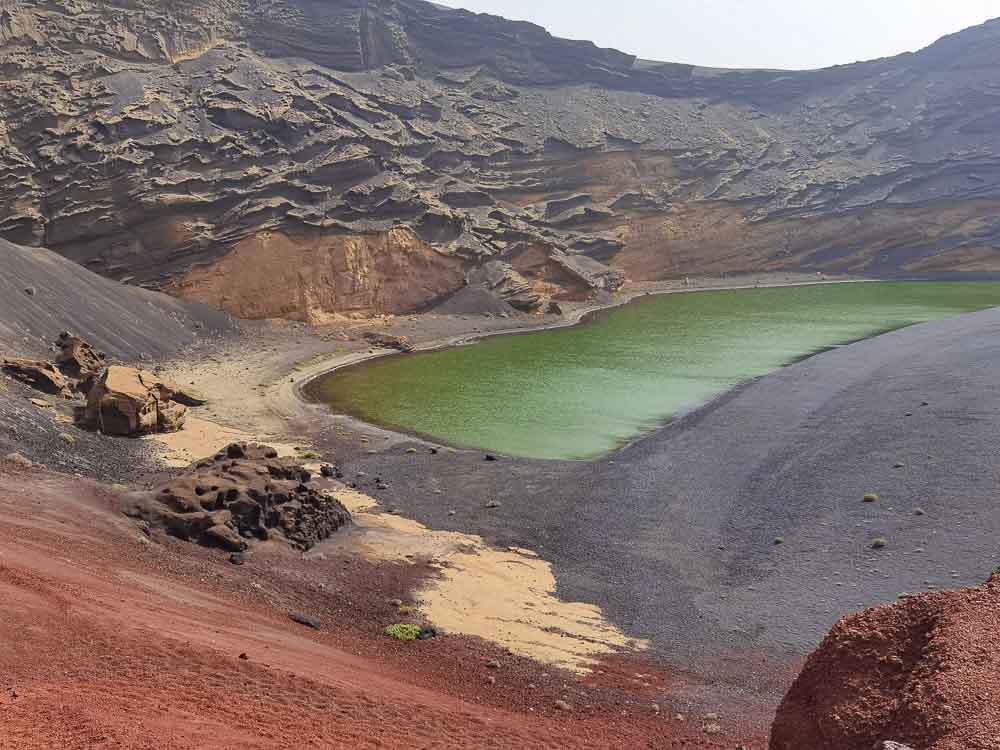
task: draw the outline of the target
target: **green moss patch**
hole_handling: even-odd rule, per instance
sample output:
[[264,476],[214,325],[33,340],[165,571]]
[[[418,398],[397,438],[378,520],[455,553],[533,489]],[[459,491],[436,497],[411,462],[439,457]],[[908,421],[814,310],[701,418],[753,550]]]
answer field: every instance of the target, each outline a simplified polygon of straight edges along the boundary
[[421,632],[420,625],[398,623],[388,626],[385,630],[386,635],[401,641],[407,642],[417,640]]

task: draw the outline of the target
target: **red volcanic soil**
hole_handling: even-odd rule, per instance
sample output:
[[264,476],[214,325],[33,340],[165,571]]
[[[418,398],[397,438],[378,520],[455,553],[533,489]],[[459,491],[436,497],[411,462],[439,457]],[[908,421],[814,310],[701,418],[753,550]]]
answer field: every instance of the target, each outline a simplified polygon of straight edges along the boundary
[[[478,640],[448,636],[410,644],[395,643],[380,632],[397,617],[388,598],[407,599],[409,589],[434,572],[424,565],[376,565],[333,553],[307,559],[277,544],[259,548],[246,566],[230,565],[222,554],[170,539],[151,541],[115,510],[118,496],[103,487],[72,478],[0,464],[0,749],[33,748],[378,748],[605,749],[763,747],[763,734],[722,721],[724,733],[707,735],[703,718],[677,722],[663,696],[670,678],[649,666],[618,660],[601,674],[583,679],[520,659]],[[291,622],[289,611],[301,611],[323,622],[319,631]],[[628,672],[642,675],[640,689],[632,690]],[[572,704],[571,712],[556,709],[558,699]],[[653,699],[663,702],[661,713],[654,710]],[[501,669],[485,666],[495,658]]]
[[772,732],[770,750],[869,750],[891,740],[922,750],[997,750],[1000,746],[1000,649],[997,644],[1000,629],[1000,572],[985,585],[967,590],[911,596],[893,606],[869,610],[843,619],[811,657],[779,709]]

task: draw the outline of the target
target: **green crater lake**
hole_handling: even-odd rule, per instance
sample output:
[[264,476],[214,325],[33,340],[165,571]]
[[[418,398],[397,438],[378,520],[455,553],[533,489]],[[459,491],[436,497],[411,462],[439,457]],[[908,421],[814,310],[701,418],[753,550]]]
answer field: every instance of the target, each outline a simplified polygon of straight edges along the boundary
[[515,456],[579,460],[604,454],[737,385],[820,350],[916,323],[1000,305],[1000,282],[894,282],[839,284],[653,295],[599,314],[580,326],[526,334],[490,337],[468,345],[430,352],[388,357],[332,373],[311,385],[312,395],[338,411],[375,423],[427,435],[454,445],[476,447]]

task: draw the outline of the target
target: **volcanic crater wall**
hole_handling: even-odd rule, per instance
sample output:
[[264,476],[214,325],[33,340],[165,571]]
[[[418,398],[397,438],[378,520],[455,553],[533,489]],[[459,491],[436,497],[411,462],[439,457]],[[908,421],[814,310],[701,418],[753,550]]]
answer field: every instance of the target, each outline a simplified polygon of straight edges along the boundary
[[[1000,204],[1000,23],[992,22],[947,38],[916,54],[811,72],[729,71],[646,61],[612,50],[552,37],[539,27],[412,0],[0,0],[0,236],[21,244],[46,246],[107,276],[166,289],[249,316],[280,315],[312,320],[339,313],[367,314],[418,309],[466,283],[487,263],[509,276],[494,289],[516,288],[539,308],[551,297],[614,289],[627,277],[653,279],[692,273],[796,268],[857,271],[997,271]],[[539,248],[550,254],[551,263],[536,263]]]

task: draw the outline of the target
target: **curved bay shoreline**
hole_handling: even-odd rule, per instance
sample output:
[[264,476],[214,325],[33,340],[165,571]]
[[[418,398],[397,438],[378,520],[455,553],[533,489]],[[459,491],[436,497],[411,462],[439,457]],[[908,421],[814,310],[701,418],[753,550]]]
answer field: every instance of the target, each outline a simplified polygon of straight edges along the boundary
[[[287,326],[255,349],[241,345],[234,362],[199,363],[194,369],[209,377],[208,395],[219,398],[213,419],[250,426],[261,436],[289,438],[337,459],[348,477],[378,477],[386,487],[363,487],[383,505],[432,529],[479,534],[495,546],[533,549],[553,564],[561,599],[594,603],[631,636],[650,639],[654,654],[713,683],[693,699],[726,695],[769,703],[785,689],[798,661],[839,616],[925,586],[925,579],[949,586],[979,582],[991,568],[987,539],[1000,530],[984,512],[983,486],[951,477],[995,465],[996,457],[961,455],[961,419],[972,419],[986,446],[999,425],[991,412],[985,420],[961,393],[1000,393],[998,349],[984,332],[1000,326],[995,310],[906,328],[817,355],[727,393],[689,415],[607,456],[586,462],[516,459],[484,463],[482,450],[427,451],[412,437],[331,413],[325,405],[303,401],[301,388],[320,375],[373,357],[367,346],[325,342],[303,328]],[[453,320],[454,329],[415,342],[423,350],[505,331],[467,331],[479,321]],[[892,548],[879,556],[868,548],[875,533],[888,536]],[[856,500],[871,489],[890,500],[874,509]],[[912,515],[912,504],[933,507],[922,522]],[[914,392],[935,405],[932,411],[913,404]],[[949,375],[954,367],[963,373],[957,382]],[[949,563],[952,544],[962,548]],[[909,469],[892,469],[902,459]],[[581,311],[578,320],[600,310]],[[423,318],[411,324],[420,333]]]
[[[652,296],[672,294],[749,290],[760,288],[782,288],[816,286],[856,283],[876,283],[885,280],[876,278],[850,277],[830,279],[803,278],[803,274],[793,275],[789,281],[786,273],[786,279],[774,282],[768,277],[752,276],[753,283],[708,285],[679,286],[676,281],[663,284],[649,283],[633,288],[609,301],[578,304],[555,322],[524,326],[508,329],[464,334],[420,343],[406,354],[392,350],[375,350],[362,354],[354,354],[336,357],[309,366],[306,374],[297,379],[294,395],[307,404],[324,404],[322,397],[315,392],[320,381],[333,374],[351,368],[359,368],[389,356],[405,356],[409,354],[425,354],[454,347],[469,345],[491,337],[548,333],[588,324],[600,316]],[[332,411],[335,416],[404,437],[463,450],[481,451],[491,449],[461,444],[441,437],[396,425],[367,420],[357,415]],[[701,408],[705,404],[692,404],[691,409],[661,422],[655,427],[643,430],[611,450],[591,458],[558,460],[598,461],[668,425],[674,419]],[[722,397],[729,391],[741,387],[743,382],[715,397]]]

